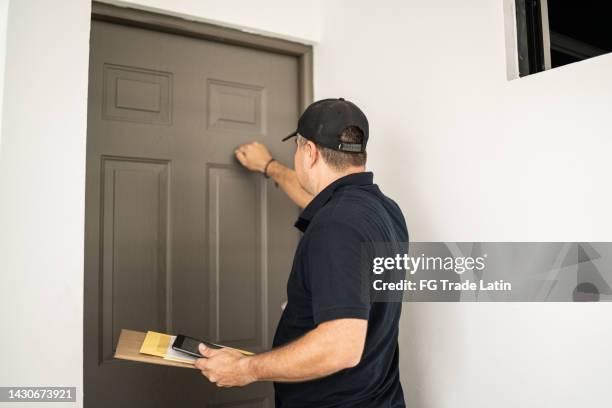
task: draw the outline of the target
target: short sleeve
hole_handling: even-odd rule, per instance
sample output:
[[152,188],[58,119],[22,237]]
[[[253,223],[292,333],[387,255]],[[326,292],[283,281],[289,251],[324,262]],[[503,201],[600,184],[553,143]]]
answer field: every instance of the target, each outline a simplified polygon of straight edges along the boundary
[[306,268],[306,279],[311,291],[313,315],[315,324],[319,324],[326,321],[344,318],[368,319],[370,310],[369,291],[362,281],[367,278],[362,272],[362,240],[358,231],[347,223],[333,222],[323,226],[319,226],[309,234]]

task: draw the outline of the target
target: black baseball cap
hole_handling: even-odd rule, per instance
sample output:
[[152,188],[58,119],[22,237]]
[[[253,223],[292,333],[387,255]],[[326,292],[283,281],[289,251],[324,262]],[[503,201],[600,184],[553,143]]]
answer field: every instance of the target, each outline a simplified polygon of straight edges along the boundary
[[[313,103],[305,110],[299,119],[297,130],[283,139],[285,141],[299,134],[301,136],[321,146],[340,151],[354,153],[364,152],[367,144],[369,127],[367,119],[363,112],[353,103],[342,98],[333,98],[320,100]],[[352,126],[359,128],[363,134],[363,139],[362,143],[341,143],[340,136],[345,129]]]

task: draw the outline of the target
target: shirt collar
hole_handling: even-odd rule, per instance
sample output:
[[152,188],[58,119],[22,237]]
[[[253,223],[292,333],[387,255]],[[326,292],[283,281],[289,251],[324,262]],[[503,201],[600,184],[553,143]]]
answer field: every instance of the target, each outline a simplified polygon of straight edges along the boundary
[[350,185],[358,186],[365,185],[373,185],[373,172],[360,172],[358,173],[353,173],[342,177],[336,180],[323,189],[320,193],[316,195],[313,199],[304,209],[295,223],[294,226],[303,232],[304,232],[315,215],[331,198],[336,190],[342,187]]

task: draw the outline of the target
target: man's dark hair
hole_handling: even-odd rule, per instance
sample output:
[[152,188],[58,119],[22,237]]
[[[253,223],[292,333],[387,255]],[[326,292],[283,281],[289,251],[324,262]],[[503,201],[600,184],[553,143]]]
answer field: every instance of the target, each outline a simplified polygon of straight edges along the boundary
[[[360,153],[346,152],[339,151],[324,147],[317,144],[317,148],[318,148],[324,161],[331,167],[337,170],[343,170],[351,166],[365,166],[367,158],[367,154],[365,151]],[[363,143],[363,133],[358,127],[350,126],[345,129],[340,136],[340,143],[359,144]],[[302,137],[298,137],[298,144],[300,147],[307,141]]]

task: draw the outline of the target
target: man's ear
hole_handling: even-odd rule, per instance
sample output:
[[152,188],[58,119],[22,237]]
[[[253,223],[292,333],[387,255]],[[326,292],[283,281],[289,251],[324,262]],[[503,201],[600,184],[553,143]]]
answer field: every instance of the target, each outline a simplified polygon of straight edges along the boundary
[[319,158],[319,153],[316,144],[310,141],[307,141],[308,152],[307,153],[306,157],[308,157],[308,164],[311,169],[314,165],[315,165]]

